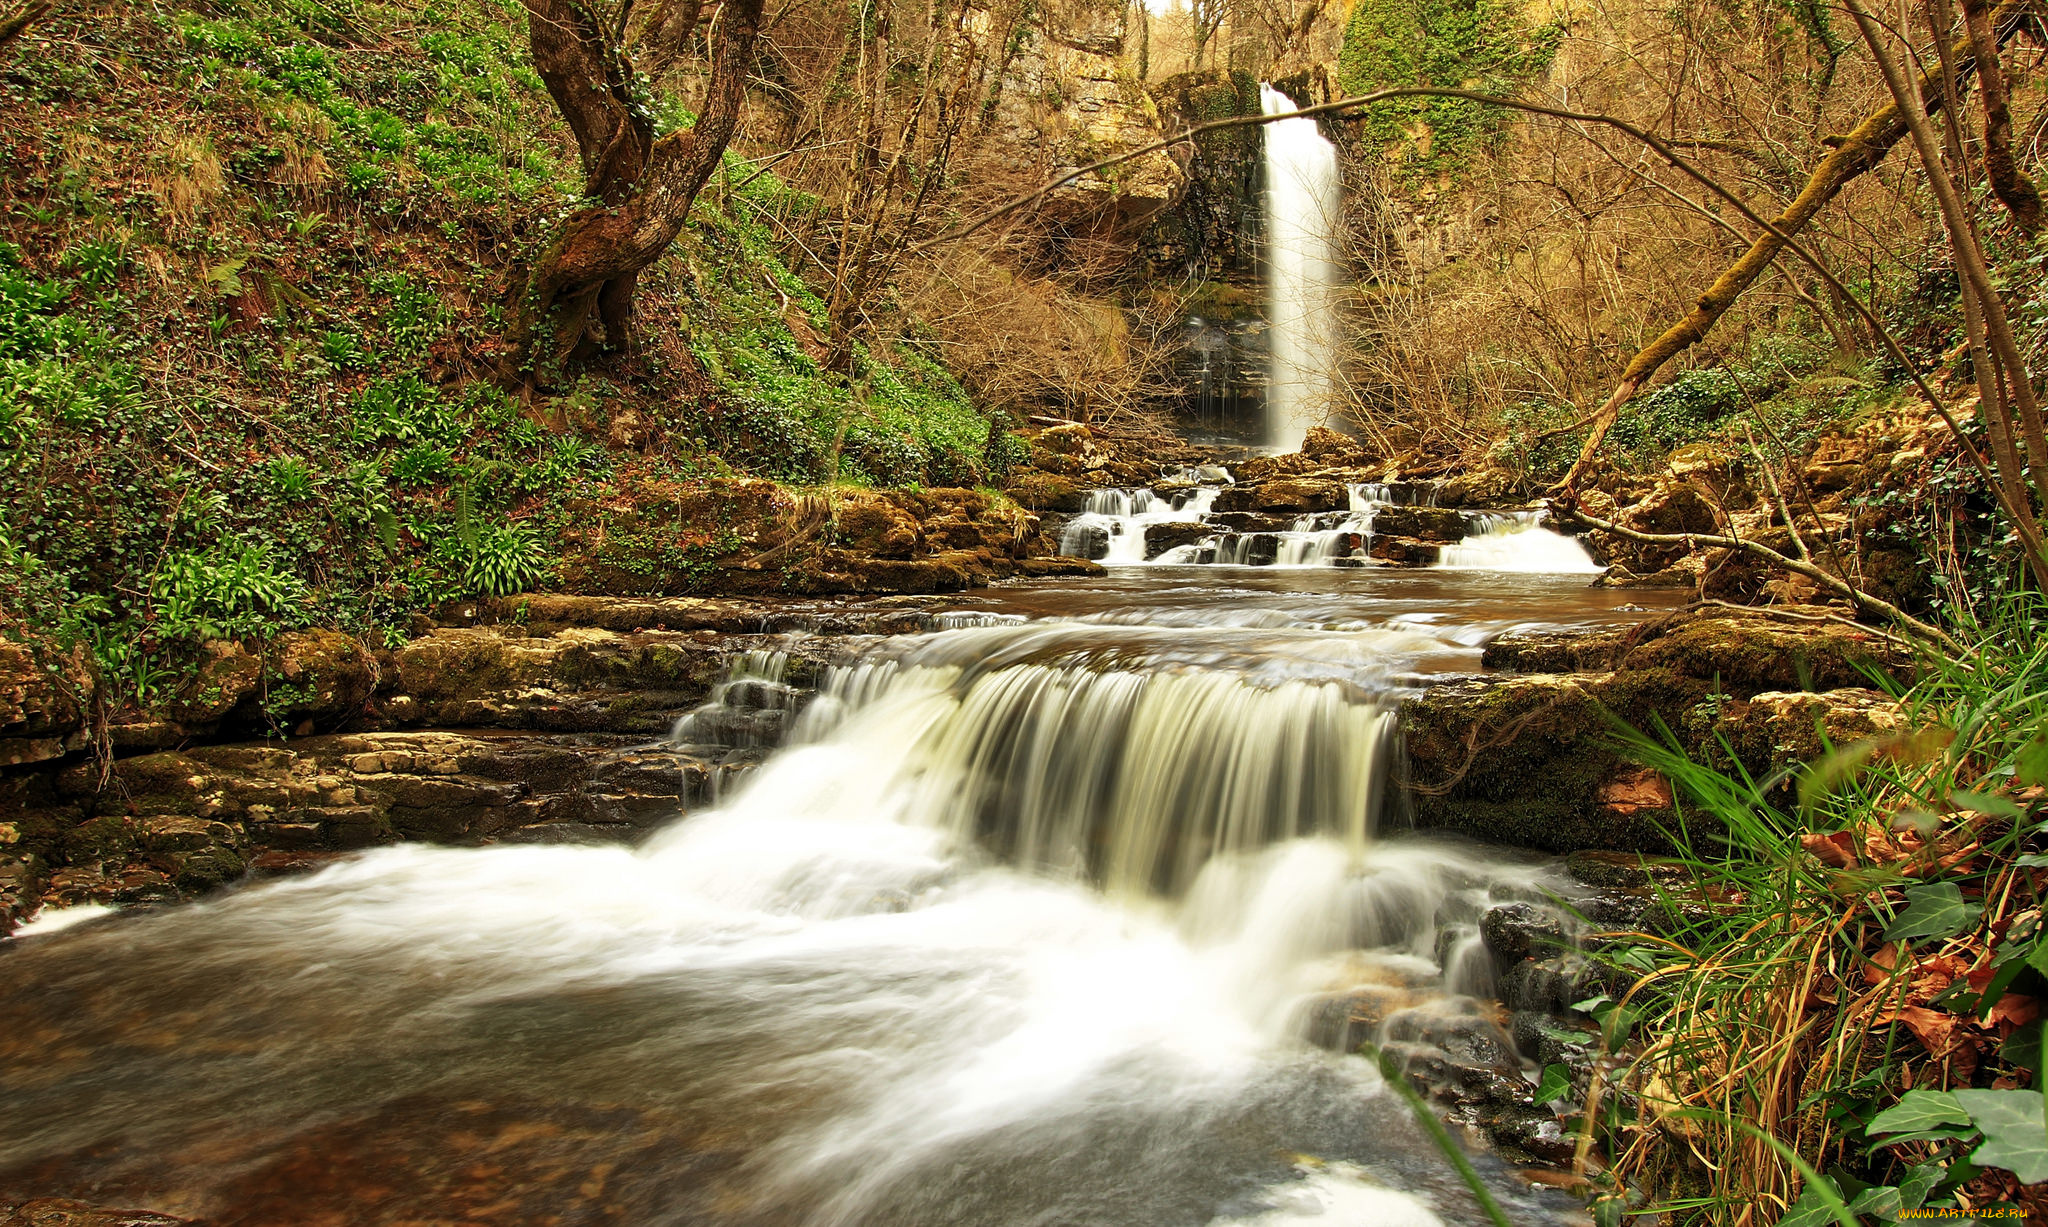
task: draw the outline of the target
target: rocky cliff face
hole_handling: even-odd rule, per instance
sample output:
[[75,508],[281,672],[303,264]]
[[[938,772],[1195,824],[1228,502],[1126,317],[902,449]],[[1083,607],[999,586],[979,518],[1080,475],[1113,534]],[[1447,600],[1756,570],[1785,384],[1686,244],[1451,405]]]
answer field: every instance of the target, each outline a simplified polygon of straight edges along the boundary
[[[1165,136],[1158,111],[1125,55],[1128,8],[1101,0],[1063,0],[1037,8],[1016,37],[982,139],[995,151],[984,155],[977,171],[1016,179],[1021,189],[1065,175],[1089,164],[1152,144]],[[1072,237],[1129,235],[1178,200],[1188,184],[1183,163],[1162,150],[1079,178],[1051,192],[1040,217]],[[978,9],[972,20],[991,23],[995,15]]]

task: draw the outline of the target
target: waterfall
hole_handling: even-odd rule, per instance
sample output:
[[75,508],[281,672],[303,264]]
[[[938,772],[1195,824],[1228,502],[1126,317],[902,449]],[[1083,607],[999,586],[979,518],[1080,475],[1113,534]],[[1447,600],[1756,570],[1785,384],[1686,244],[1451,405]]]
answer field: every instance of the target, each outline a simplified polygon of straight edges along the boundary
[[1442,551],[1436,565],[1441,569],[1563,574],[1597,573],[1605,570],[1578,540],[1542,526],[1543,511],[1488,513],[1475,515],[1478,531]]
[[[1271,363],[1265,410],[1267,446],[1278,452],[1298,451],[1308,426],[1328,418],[1335,403],[1336,347],[1333,336],[1338,267],[1333,236],[1341,211],[1335,147],[1322,136],[1315,119],[1295,118],[1264,124],[1266,258],[1268,287],[1268,345]],[[1269,85],[1261,85],[1262,112],[1271,115],[1300,109],[1292,99]]]
[[[1173,624],[961,618],[954,629],[863,644],[800,703],[789,657],[769,651],[734,659],[728,679],[677,735],[788,736],[718,807],[689,815],[640,846],[395,847],[160,914],[92,920],[9,948],[0,1035],[63,1038],[0,1048],[0,1171],[84,1171],[94,1189],[169,1189],[206,1216],[317,1200],[327,1222],[363,1221],[452,1204],[418,1173],[487,1171],[457,1188],[568,1220],[601,1192],[622,1222],[968,1227],[992,1224],[1443,1227],[1480,1213],[1369,1063],[1303,1050],[1323,1002],[1363,984],[1397,997],[1386,1032],[1492,988],[1492,963],[1475,936],[1490,907],[1565,889],[1545,866],[1423,840],[1372,837],[1397,691],[1453,628],[1314,629],[1198,597]],[[1482,1155],[1484,1170],[1517,1223],[1560,1223],[1538,1196]]]

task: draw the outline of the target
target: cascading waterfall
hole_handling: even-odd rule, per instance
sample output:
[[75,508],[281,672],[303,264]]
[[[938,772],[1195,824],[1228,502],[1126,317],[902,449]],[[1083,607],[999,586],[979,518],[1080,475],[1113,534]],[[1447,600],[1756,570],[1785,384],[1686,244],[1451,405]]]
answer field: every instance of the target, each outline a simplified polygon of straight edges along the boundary
[[[1314,119],[1297,117],[1264,124],[1265,216],[1270,372],[1266,398],[1266,446],[1277,452],[1298,451],[1308,426],[1328,418],[1335,406],[1336,347],[1333,333],[1339,269],[1333,237],[1340,217],[1341,199],[1335,147],[1322,134]],[[1261,85],[1262,113],[1272,116],[1300,109],[1290,97],[1269,85]]]
[[1060,552],[1075,556],[1096,557],[1106,565],[1136,565],[1147,561],[1146,530],[1150,525],[1200,520],[1212,507],[1220,491],[1215,486],[1196,486],[1161,495],[1148,488],[1123,489],[1107,488],[1088,491],[1084,508],[1063,530]]
[[[1142,628],[1025,627],[936,635],[900,658],[886,657],[834,671],[797,727],[800,738],[828,744],[854,724],[871,729],[876,751],[867,771],[877,807],[941,822],[963,843],[977,843],[1009,863],[1073,874],[1127,897],[1180,894],[1212,858],[1249,853],[1290,839],[1322,837],[1362,854],[1377,813],[1394,713],[1387,695],[1313,676],[1259,686],[1227,671],[1158,669],[1160,634]],[[1369,632],[1388,641],[1415,641],[1413,632]],[[1173,649],[1186,653],[1191,635],[1175,633]]]
[[[1486,991],[1492,973],[1472,935],[1491,904],[1557,888],[1547,869],[1455,847],[1372,838],[1396,693],[1415,661],[1454,645],[1445,628],[1274,626],[1198,599],[1175,624],[1008,620],[874,643],[799,704],[778,655],[748,657],[679,735],[701,739],[737,711],[780,712],[790,736],[723,805],[628,847],[389,848],[323,871],[154,916],[91,921],[10,950],[0,1036],[65,1035],[33,1059],[0,1037],[0,1173],[82,1163],[109,1197],[167,1196],[189,1212],[298,1225],[317,1196],[333,1221],[349,1221],[348,1173],[364,1166],[378,1198],[410,1196],[376,1175],[393,1145],[419,1173],[489,1167],[516,1175],[522,1221],[570,1220],[599,1187],[614,1221],[956,1227],[994,1223],[1434,1226],[1478,1213],[1369,1065],[1302,1049],[1305,1003],[1382,974],[1412,1004],[1387,1019],[1435,1017],[1448,993]],[[1517,1222],[1556,1223],[1551,1206],[1480,1157]]]
[[1596,561],[1579,540],[1544,527],[1545,513],[1541,511],[1484,513],[1478,516],[1478,532],[1442,551],[1436,565],[1441,569],[1563,574],[1595,574],[1607,569]]

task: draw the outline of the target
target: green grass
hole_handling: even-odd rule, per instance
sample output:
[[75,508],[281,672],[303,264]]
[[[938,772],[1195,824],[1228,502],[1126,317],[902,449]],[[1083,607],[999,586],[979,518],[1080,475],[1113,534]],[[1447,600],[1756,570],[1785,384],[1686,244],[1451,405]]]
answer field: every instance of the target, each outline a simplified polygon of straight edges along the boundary
[[[1631,755],[1667,776],[1680,800],[1681,884],[1663,892],[1640,933],[1607,935],[1603,957],[1636,980],[1624,1000],[1601,1007],[1617,1057],[1612,1074],[1585,1090],[1586,1113],[1613,1161],[1603,1178],[1612,1197],[1636,1190],[1677,1223],[1730,1223],[1761,1205],[1767,1222],[1853,1221],[1887,1207],[1997,1203],[2012,1184],[2000,1167],[2029,1163],[1997,1149],[1996,1118],[1956,1121],[1931,1133],[1890,1128],[1878,1118],[1909,1089],[2034,1086],[2040,1060],[2038,1028],[2010,1025],[2016,1003],[2048,999],[2047,958],[2035,885],[2048,843],[2039,803],[2048,772],[2048,638],[2040,630],[2038,601],[2014,597],[1995,607],[1995,618],[1956,627],[1974,648],[1965,658],[1928,660],[1924,680],[1900,697],[1905,719],[1898,734],[1832,752],[1778,780],[1703,767],[1664,738],[1630,735]],[[2013,1092],[2038,1107],[2038,1090]]]

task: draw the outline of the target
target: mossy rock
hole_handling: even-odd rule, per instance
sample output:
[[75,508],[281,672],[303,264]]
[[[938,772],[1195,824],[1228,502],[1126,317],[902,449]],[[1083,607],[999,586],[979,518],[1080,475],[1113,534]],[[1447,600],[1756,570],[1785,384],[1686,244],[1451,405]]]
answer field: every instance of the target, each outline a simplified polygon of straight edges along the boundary
[[1726,692],[1742,698],[1765,691],[1822,690],[1871,686],[1874,677],[1908,678],[1913,662],[1881,633],[1842,623],[1833,609],[1787,607],[1765,611],[1707,610],[1677,613],[1644,624],[1620,666],[1623,671],[1666,670],[1691,678],[1717,682]]

